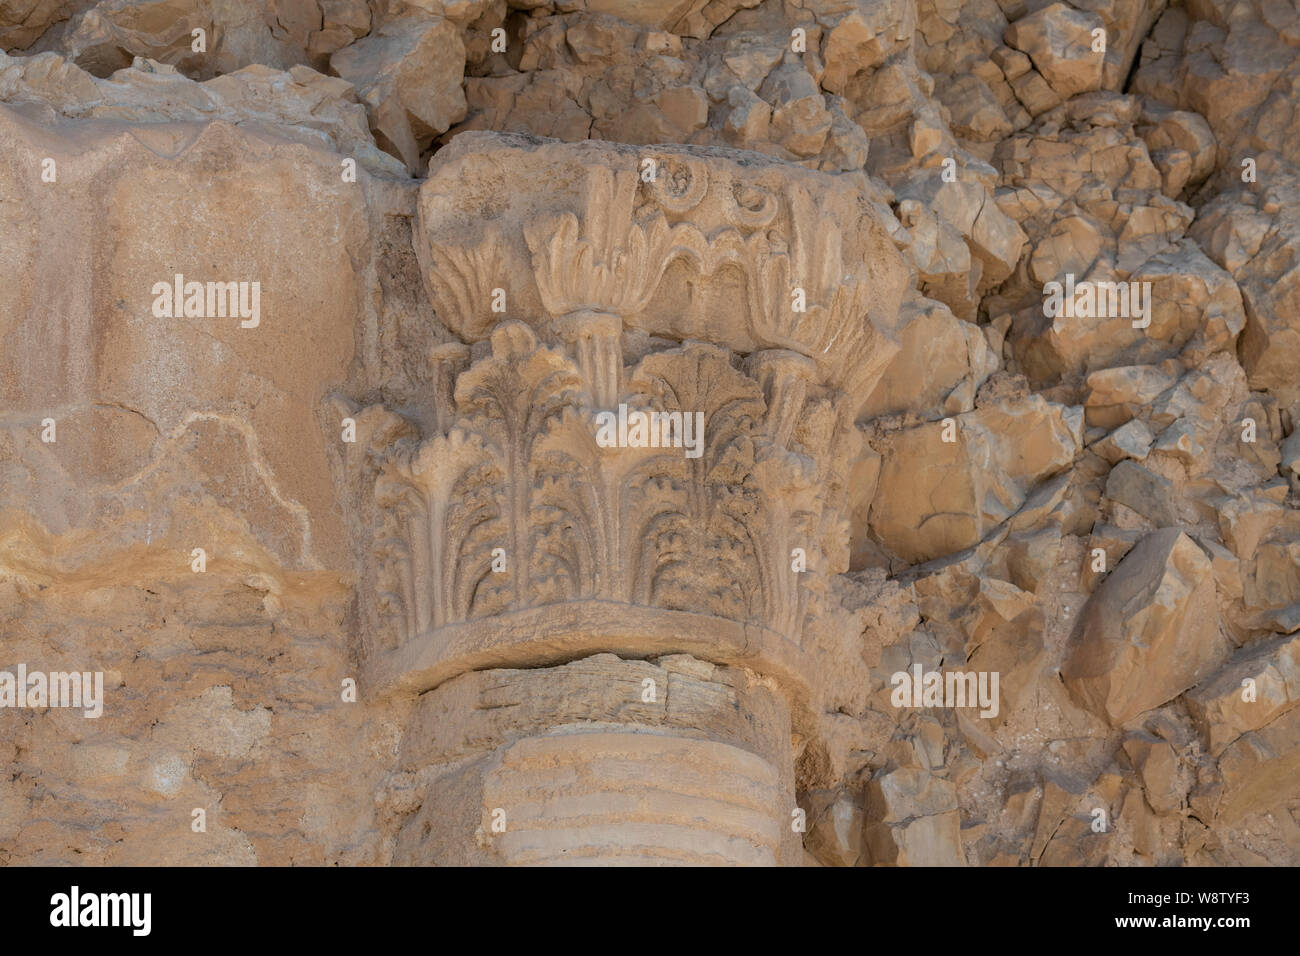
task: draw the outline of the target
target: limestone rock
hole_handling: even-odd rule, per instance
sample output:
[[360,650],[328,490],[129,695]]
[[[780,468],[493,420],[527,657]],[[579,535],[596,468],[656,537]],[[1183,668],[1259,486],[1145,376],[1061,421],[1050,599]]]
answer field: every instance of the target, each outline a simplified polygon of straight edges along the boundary
[[956,319],[947,308],[931,300],[921,299],[905,304],[901,318],[900,350],[859,413],[860,418],[940,408],[953,413],[972,411],[976,392],[998,367],[998,360],[977,326]]
[[1142,121],[1138,130],[1164,178],[1163,189],[1166,195],[1175,198],[1188,187],[1197,185],[1214,171],[1217,143],[1208,123],[1199,113],[1183,110],[1171,110],[1156,102],[1146,102],[1144,106]]
[[819,813],[815,813],[805,844],[809,851],[825,865],[846,866],[856,866],[862,854],[862,809],[849,793],[838,793],[830,801],[818,800],[826,805]]
[[[1155,439],[1147,425],[1140,419],[1132,419],[1108,435],[1094,446],[1095,450],[1112,464],[1117,464],[1124,459],[1129,458],[1140,461],[1148,454]],[[1109,495],[1109,483],[1107,489]]]
[[873,865],[964,866],[955,791],[949,782],[920,771],[899,770],[873,778],[868,787],[866,814],[867,824],[864,834],[868,854]]
[[1177,696],[1213,672],[1228,656],[1228,647],[1219,630],[1211,562],[1189,537],[1173,527],[1153,532],[1139,542],[1097,588],[1082,615],[1062,676],[1068,688],[1090,709],[1117,727]]
[[830,93],[843,93],[851,79],[857,74],[874,70],[905,44],[902,39],[911,33],[906,18],[907,4],[892,2],[846,4],[851,9],[834,19],[825,32],[821,55],[826,67],[820,83]]
[[1105,488],[1105,498],[1123,505],[1148,519],[1157,527],[1170,527],[1177,524],[1177,516],[1171,504],[1173,493],[1172,483],[1131,460],[1121,461],[1109,474]]
[[1123,745],[1124,750],[1141,778],[1146,800],[1157,813],[1166,813],[1178,810],[1183,804],[1187,790],[1186,781],[1181,770],[1177,752],[1170,743],[1150,734],[1139,732],[1126,738]]
[[58,0],[3,0],[0,4],[0,50],[7,52],[26,49],[56,22],[66,19],[70,15],[69,4]]
[[871,513],[871,528],[885,547],[911,564],[968,548],[1021,507],[1034,486],[1071,464],[1079,444],[1080,419],[1067,408],[1037,400],[1015,403],[1008,402],[982,407],[972,412],[904,430],[884,441],[882,470]]
[[[117,123],[119,129],[132,129],[147,145],[166,151],[191,141],[195,133],[178,124],[223,121],[274,137],[350,155],[360,165],[384,176],[402,175],[401,165],[376,147],[369,134],[363,108],[348,85],[337,78],[324,76],[302,66],[285,73],[255,65],[198,84],[164,65],[142,60],[102,81],[50,52],[26,58],[12,58],[0,53],[0,101],[20,107],[35,106],[50,109],[67,118]],[[170,127],[150,124],[176,123]]]
[[1242,190],[1234,190],[1214,199],[1202,215],[1193,236],[1205,246],[1207,254],[1232,274],[1241,290],[1246,320],[1242,341],[1242,362],[1253,388],[1275,390],[1289,403],[1297,393],[1296,341],[1300,341],[1300,330],[1295,323],[1295,304],[1300,293],[1300,272],[1296,264],[1300,240],[1300,225],[1281,212],[1300,195],[1300,178],[1286,168],[1273,171],[1272,199],[1261,200]]
[[1234,823],[1249,814],[1268,810],[1294,798],[1296,776],[1300,769],[1300,709],[1292,708],[1280,717],[1261,728],[1246,734],[1230,745],[1220,758],[1218,766],[1223,778],[1223,792],[1218,808],[1218,817],[1228,823]]
[[1280,638],[1247,649],[1234,657],[1221,672],[1187,693],[1188,707],[1212,754],[1217,756],[1231,743],[1243,734],[1258,730],[1300,701],[1300,635]]
[[1232,148],[1220,150],[1216,163],[1240,169],[1237,150],[1244,147],[1246,155],[1257,156],[1268,150],[1283,152],[1293,164],[1297,157],[1297,143],[1287,94],[1296,74],[1297,53],[1294,44],[1294,12],[1284,5],[1275,11],[1265,6],[1260,13],[1248,5],[1222,15],[1211,6],[1188,11],[1173,5],[1162,14],[1144,48],[1134,79],[1134,88],[1175,109],[1193,109],[1205,118],[1220,144],[1232,144]]
[[458,29],[446,18],[410,16],[387,22],[377,31],[332,55],[329,66],[340,76],[352,82],[369,111],[371,126],[381,147],[399,157],[413,173],[419,170],[421,154],[436,137],[464,118],[467,106],[462,87],[465,53]]
[[1064,99],[1101,86],[1104,58],[1093,50],[1093,30],[1104,30],[1102,19],[1094,14],[1075,9],[1063,3],[1052,3],[1034,13],[1016,20],[1008,26],[1004,36],[1008,45],[1027,54],[1051,87]]
[[[323,60],[308,55],[309,36],[322,17],[315,0],[298,4],[272,2],[265,5],[243,2],[227,4],[187,0],[100,0],[71,22],[64,46],[71,59],[94,75],[104,77],[129,66],[136,57],[167,63],[194,79],[207,79],[255,64],[283,70],[299,65],[325,66]],[[349,43],[354,36],[350,32],[338,38]],[[195,36],[194,30],[203,30],[201,44]]]

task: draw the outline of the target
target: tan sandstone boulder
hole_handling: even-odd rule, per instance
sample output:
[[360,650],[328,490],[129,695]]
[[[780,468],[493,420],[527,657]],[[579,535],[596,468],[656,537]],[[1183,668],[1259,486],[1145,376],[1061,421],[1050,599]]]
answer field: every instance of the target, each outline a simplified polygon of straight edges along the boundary
[[1213,571],[1210,559],[1190,538],[1174,527],[1152,533],[1138,543],[1098,587],[1083,614],[1062,674],[1065,684],[1086,707],[1118,726],[1178,695],[1209,674],[1226,659],[1229,648],[1219,630]]

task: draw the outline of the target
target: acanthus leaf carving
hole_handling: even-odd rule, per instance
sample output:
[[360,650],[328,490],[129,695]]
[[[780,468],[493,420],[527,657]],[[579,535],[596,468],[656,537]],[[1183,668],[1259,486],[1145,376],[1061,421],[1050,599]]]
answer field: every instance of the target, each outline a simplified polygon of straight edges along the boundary
[[530,586],[534,563],[533,518],[530,498],[535,476],[534,445],[558,419],[582,386],[576,365],[560,350],[540,346],[533,331],[521,321],[500,325],[492,334],[490,355],[472,366],[458,378],[455,394],[465,427],[472,428],[492,451],[500,472],[499,492],[505,533],[499,546],[505,549],[512,588],[511,606],[521,607],[531,603]]

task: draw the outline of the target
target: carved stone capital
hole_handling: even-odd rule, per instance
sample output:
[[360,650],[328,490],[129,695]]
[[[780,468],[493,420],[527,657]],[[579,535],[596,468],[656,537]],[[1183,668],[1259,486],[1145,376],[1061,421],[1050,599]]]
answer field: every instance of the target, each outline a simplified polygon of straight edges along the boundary
[[[439,317],[477,348],[442,344],[430,355],[440,433],[382,454],[374,593],[383,595],[370,620],[383,636],[368,673],[381,686],[419,693],[469,669],[547,664],[589,653],[686,653],[779,676],[797,697],[808,692],[804,623],[820,608],[830,577],[845,570],[844,473],[854,432],[843,390],[864,382],[893,353],[892,315],[907,275],[853,181],[729,156],[726,151],[548,144],[507,136],[465,136],[440,154],[421,198],[421,246]],[[640,175],[644,154],[655,160],[655,180]],[[494,292],[503,289],[507,307],[493,312]],[[491,188],[506,171],[510,190]]]

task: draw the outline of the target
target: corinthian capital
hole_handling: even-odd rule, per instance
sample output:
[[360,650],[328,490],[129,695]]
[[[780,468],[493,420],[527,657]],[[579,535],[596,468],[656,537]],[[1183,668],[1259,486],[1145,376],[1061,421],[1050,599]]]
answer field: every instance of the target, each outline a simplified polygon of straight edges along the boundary
[[847,569],[846,476],[858,439],[853,413],[895,350],[894,320],[907,273],[854,181],[713,150],[546,144],[516,137],[467,134],[439,153],[421,198],[418,244],[438,315],[470,351],[440,345],[431,374],[440,406],[422,419],[440,423],[439,433],[383,451],[376,503],[383,525],[376,537],[371,623],[384,631],[368,664],[371,683],[398,692],[424,692],[467,672],[493,668],[554,666],[602,652],[641,658],[684,653],[717,666],[737,665],[775,682],[791,707],[797,734],[815,733],[806,715],[818,712],[818,668],[827,666],[807,632],[832,597],[831,581]]

